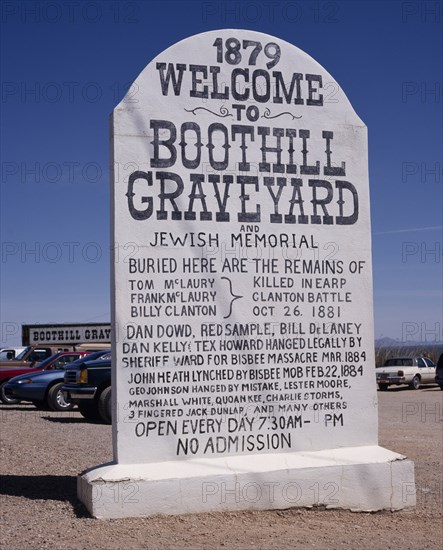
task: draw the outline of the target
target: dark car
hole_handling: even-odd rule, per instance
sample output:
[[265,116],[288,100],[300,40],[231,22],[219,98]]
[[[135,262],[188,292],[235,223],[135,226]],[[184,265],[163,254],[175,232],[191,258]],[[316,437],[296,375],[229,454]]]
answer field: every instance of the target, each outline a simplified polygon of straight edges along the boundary
[[73,400],[77,401],[78,408],[80,412],[85,418],[90,419],[101,420],[109,425],[112,421],[111,408],[111,359],[103,359],[95,361],[84,361],[73,368],[71,367],[65,371],[65,377],[62,389],[65,400],[69,401]]
[[71,410],[76,405],[75,401],[66,401],[61,390],[63,383],[66,368],[70,368],[78,363],[83,363],[85,356],[89,360],[95,360],[110,352],[107,350],[101,350],[83,356],[73,362],[66,363],[60,362],[55,365],[52,370],[46,370],[37,372],[33,372],[14,377],[5,385],[4,392],[7,398],[27,401],[31,401],[38,409],[48,409],[56,411],[66,411]]
[[5,393],[5,387],[9,380],[20,375],[40,372],[44,370],[52,370],[67,363],[71,363],[89,354],[89,351],[79,351],[75,352],[71,351],[55,353],[43,361],[30,367],[30,363],[20,366],[12,366],[8,369],[4,368],[0,369],[0,401],[6,404],[18,404],[20,399],[8,397]]
[[439,385],[440,389],[443,390],[443,353],[442,353],[439,358],[437,363],[436,372],[435,382]]

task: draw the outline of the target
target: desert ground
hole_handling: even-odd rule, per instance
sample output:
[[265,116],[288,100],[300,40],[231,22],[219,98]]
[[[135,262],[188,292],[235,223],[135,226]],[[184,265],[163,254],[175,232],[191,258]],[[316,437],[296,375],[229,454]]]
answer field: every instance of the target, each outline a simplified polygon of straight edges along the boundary
[[415,462],[417,506],[414,511],[366,513],[320,509],[291,509],[279,511],[209,514],[110,520],[93,519],[76,497],[76,477],[79,472],[112,459],[111,426],[88,422],[76,411],[61,413],[38,411],[30,404],[24,403],[14,406],[0,405],[1,528],[0,539],[3,548],[14,549],[143,549],[215,549],[219,548],[238,549],[384,549],[442,549],[443,542],[443,392],[437,387],[432,386],[414,391],[405,387],[377,393],[379,401],[379,433],[380,445],[407,456]]

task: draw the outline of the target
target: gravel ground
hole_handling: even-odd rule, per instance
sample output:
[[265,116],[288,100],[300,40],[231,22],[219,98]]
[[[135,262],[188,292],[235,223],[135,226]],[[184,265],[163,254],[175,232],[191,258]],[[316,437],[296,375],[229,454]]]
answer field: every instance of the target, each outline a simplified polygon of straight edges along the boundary
[[380,445],[405,455],[416,463],[417,506],[414,512],[353,513],[345,511],[295,509],[282,511],[210,514],[116,520],[95,520],[76,499],[76,476],[82,470],[112,460],[111,427],[85,421],[78,412],[63,413],[41,412],[27,404],[12,406],[0,405],[1,445],[1,522],[0,539],[2,548],[19,549],[37,548],[78,549],[160,548],[189,549],[223,548],[248,549],[316,548],[321,549],[439,549],[443,549],[443,406],[443,393],[438,388],[430,387],[416,391],[400,388],[379,393]]

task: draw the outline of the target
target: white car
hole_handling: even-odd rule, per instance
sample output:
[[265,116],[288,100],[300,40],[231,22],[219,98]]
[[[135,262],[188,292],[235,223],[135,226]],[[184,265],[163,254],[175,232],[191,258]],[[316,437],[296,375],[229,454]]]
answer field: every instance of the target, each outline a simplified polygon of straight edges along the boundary
[[390,385],[400,385],[407,384],[412,389],[417,390],[422,384],[435,384],[436,369],[436,365],[431,359],[424,357],[403,357],[387,359],[382,367],[376,368],[376,379],[380,390],[387,390]]

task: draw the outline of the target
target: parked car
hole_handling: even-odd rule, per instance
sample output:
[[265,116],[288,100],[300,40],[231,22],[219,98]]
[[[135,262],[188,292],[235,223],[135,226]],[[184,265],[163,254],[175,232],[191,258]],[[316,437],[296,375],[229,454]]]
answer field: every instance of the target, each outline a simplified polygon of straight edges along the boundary
[[105,424],[111,424],[112,420],[111,407],[111,362],[110,357],[102,356],[101,359],[94,361],[83,361],[72,368],[72,366],[65,371],[64,383],[62,389],[65,400],[69,401],[76,400],[80,412],[85,418],[90,419],[102,420]]
[[39,372],[45,370],[51,370],[67,363],[70,363],[90,353],[86,351],[81,352],[59,352],[52,355],[45,360],[32,366],[29,362],[21,366],[14,366],[14,362],[12,362],[12,366],[8,369],[4,368],[0,369],[0,401],[6,404],[16,404],[20,402],[20,400],[16,398],[10,398],[5,393],[5,388],[8,381],[13,378],[19,375]]
[[443,353],[442,353],[439,358],[437,363],[436,370],[435,382],[439,385],[440,389],[443,390]]
[[32,372],[14,377],[7,382],[4,389],[5,397],[11,400],[17,399],[19,400],[30,401],[39,409],[48,409],[56,411],[65,411],[72,410],[77,402],[73,401],[66,401],[61,390],[64,379],[65,369],[70,368],[79,362],[83,362],[85,357],[89,360],[95,360],[108,353],[108,350],[102,350],[84,355],[73,362],[64,362],[60,359],[68,357],[63,354],[50,370],[46,370],[37,372]]
[[400,385],[407,384],[410,388],[415,390],[419,389],[422,384],[435,384],[436,366],[434,362],[430,359],[425,357],[402,357],[400,358],[391,358],[386,360],[383,366],[376,369],[376,379],[380,390],[387,390],[390,385]]
[[0,349],[0,361],[11,360],[13,359],[27,348],[23,346],[21,347],[14,347],[4,348]]

